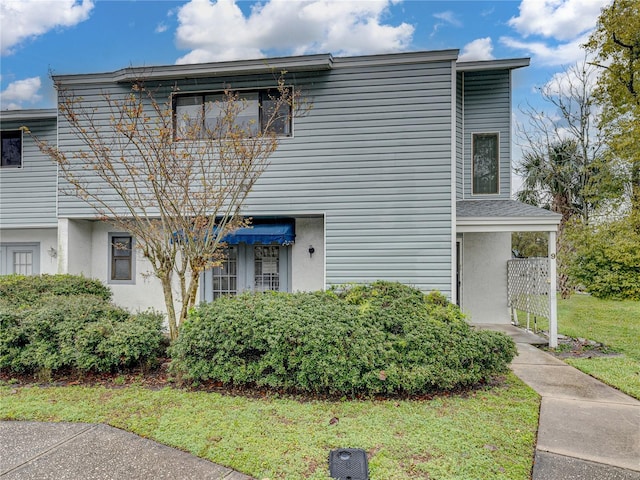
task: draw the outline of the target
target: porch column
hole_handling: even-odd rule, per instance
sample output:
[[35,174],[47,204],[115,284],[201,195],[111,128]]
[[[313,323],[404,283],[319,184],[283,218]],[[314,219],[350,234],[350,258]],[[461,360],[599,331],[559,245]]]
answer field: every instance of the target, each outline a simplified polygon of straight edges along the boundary
[[557,348],[557,266],[556,235],[555,231],[549,231],[548,248],[549,270],[549,347],[553,348]]

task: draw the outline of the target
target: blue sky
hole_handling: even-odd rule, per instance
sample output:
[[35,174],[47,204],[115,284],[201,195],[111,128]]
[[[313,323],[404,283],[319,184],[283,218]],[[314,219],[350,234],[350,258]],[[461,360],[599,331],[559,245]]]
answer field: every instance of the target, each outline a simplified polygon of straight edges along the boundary
[[556,73],[582,57],[580,46],[595,25],[600,10],[609,0],[430,1],[370,0],[343,1],[333,0],[265,0],[261,2],[222,0],[172,1],[166,0],[1,0],[0,5],[1,24],[0,109],[55,107],[55,97],[49,74],[68,74],[112,71],[129,66],[156,65],[317,53],[330,53],[337,56],[406,51],[458,48],[466,60],[502,58],[531,57],[531,67],[518,71],[515,77],[514,108],[525,101],[536,102],[534,87],[542,85]]

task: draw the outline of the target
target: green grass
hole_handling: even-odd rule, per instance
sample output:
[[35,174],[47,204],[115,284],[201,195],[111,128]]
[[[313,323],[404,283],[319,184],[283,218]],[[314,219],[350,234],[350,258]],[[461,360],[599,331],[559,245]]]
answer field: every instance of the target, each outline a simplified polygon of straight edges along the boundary
[[[289,398],[268,397],[257,399],[175,389],[151,390],[139,387],[115,388],[78,386],[60,387],[22,387],[6,384],[0,387],[0,419],[105,423],[189,452],[261,479],[328,479],[328,454],[330,449],[343,447],[362,448],[368,451],[371,479],[495,479],[524,480],[530,477],[537,428],[539,397],[510,373],[502,386],[472,391],[463,395],[441,395],[429,400],[301,401]],[[339,422],[329,424],[335,416]]]
[[[634,397],[640,399],[640,301],[625,301],[603,300],[585,295],[575,295],[566,300],[558,300],[558,332],[567,336],[590,339],[604,344],[616,352],[623,354],[623,357],[581,358],[571,358],[566,360],[569,364]],[[537,325],[545,330],[548,325],[545,320]]]

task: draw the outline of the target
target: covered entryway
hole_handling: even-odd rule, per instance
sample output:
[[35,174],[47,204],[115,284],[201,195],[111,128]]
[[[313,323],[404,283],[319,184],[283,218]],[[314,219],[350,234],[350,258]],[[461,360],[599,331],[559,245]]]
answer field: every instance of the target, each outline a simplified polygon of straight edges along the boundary
[[509,299],[509,287],[508,264],[512,257],[511,248],[511,233],[521,231],[549,232],[548,270],[549,294],[547,298],[549,305],[550,345],[555,346],[557,342],[556,279],[556,234],[561,216],[549,211],[511,200],[464,200],[457,202],[456,215],[456,227],[457,237],[461,243],[460,282],[461,297],[459,301],[461,307],[473,323],[484,324],[511,324],[511,317]]

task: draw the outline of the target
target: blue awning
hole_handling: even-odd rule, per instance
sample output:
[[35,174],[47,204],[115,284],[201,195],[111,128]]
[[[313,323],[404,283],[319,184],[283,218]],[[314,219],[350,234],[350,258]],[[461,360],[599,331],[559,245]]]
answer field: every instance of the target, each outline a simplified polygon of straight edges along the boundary
[[[224,236],[221,241],[231,245],[236,245],[241,243],[252,244],[270,244],[289,245],[293,244],[295,240],[295,236],[293,223],[271,223],[267,224],[256,224],[249,227],[240,228]],[[183,231],[181,230],[173,233],[172,241],[184,241],[184,236]],[[214,233],[218,230],[215,227]]]
[[294,243],[295,236],[293,224],[287,223],[279,223],[275,224],[255,224],[250,227],[238,229],[224,237],[222,241],[230,245],[236,245],[241,243],[252,244],[260,243],[263,244],[272,244],[276,243],[280,245],[289,245]]

